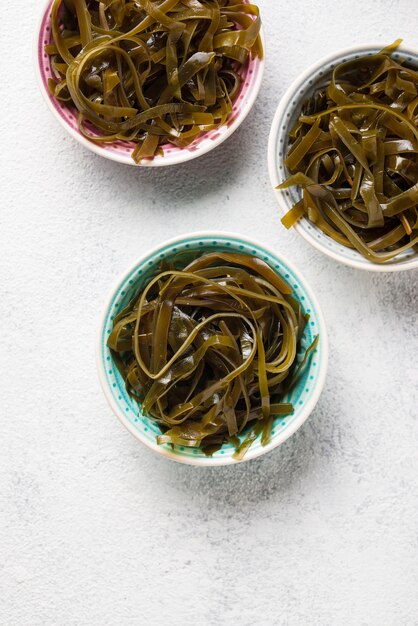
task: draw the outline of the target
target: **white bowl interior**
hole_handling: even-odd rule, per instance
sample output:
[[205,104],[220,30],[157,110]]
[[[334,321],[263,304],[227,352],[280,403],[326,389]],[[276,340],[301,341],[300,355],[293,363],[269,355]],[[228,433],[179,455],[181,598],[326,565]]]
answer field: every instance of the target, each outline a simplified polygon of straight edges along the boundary
[[[370,56],[380,51],[384,46],[369,45],[338,52],[317,63],[299,76],[284,95],[276,112],[270,135],[269,146],[269,168],[271,181],[282,213],[286,214],[301,198],[301,189],[294,187],[285,190],[274,189],[288,177],[289,173],[284,163],[289,147],[289,133],[299,117],[302,105],[317,89],[326,85],[335,66],[342,62],[349,61],[364,56]],[[306,218],[302,218],[295,227],[299,233],[313,246],[328,256],[349,266],[374,271],[398,271],[418,267],[418,253],[413,250],[408,250],[392,261],[381,265],[369,261],[356,251],[341,245],[330,238]],[[392,55],[394,59],[406,61],[411,65],[418,67],[418,53],[401,47]]]

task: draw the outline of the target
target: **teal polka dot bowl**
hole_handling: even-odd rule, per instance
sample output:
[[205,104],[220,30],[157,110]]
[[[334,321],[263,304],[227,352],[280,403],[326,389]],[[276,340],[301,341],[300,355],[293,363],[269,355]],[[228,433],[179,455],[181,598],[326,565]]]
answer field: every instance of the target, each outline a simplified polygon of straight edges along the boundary
[[305,313],[310,316],[302,340],[298,360],[302,358],[304,351],[319,333],[319,340],[314,354],[297,383],[283,401],[293,403],[294,413],[286,417],[277,417],[274,423],[271,441],[264,448],[258,438],[246,453],[244,461],[256,458],[274,449],[296,432],[311,414],[321,394],[326,377],[328,358],[328,343],[326,325],[318,303],[310,287],[297,269],[279,254],[264,245],[240,235],[218,232],[206,232],[185,235],[162,244],[141,257],[132,267],[121,276],[112,290],[104,309],[97,340],[97,362],[100,381],[109,404],[118,418],[131,434],[153,451],[169,459],[186,464],[204,466],[218,466],[239,463],[233,458],[234,448],[228,444],[209,458],[198,448],[189,448],[167,445],[159,446],[155,440],[160,431],[158,426],[142,412],[139,404],[132,400],[126,391],[124,382],[113,362],[107,341],[112,329],[114,317],[147,283],[159,268],[161,261],[168,260],[182,252],[232,251],[257,256],[265,260],[279,276],[291,285],[294,297],[299,301]]

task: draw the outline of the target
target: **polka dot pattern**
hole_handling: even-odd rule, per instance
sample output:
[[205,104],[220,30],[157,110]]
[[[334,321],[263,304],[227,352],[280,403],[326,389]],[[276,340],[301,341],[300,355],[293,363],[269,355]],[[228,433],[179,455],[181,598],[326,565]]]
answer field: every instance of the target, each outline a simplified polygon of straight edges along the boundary
[[[232,113],[227,124],[221,127],[199,135],[191,145],[182,149],[169,144],[162,147],[164,154],[143,165],[154,166],[173,164],[184,162],[186,152],[189,158],[193,158],[214,148],[234,132],[245,118],[251,108],[260,86],[265,64],[258,58],[250,58],[241,71],[242,85],[240,90],[236,97]],[[52,0],[47,4],[41,24],[38,37],[38,63],[41,88],[56,117],[67,130],[79,141],[101,155],[130,165],[136,165],[130,156],[136,144],[129,142],[116,141],[111,143],[101,144],[94,143],[83,137],[78,129],[76,113],[75,109],[58,102],[49,92],[48,81],[54,74],[50,58],[44,51],[45,44],[52,42],[52,35],[50,27]],[[94,135],[94,127],[89,127],[89,132]],[[251,0],[243,0],[244,3],[249,4]]]
[[[147,283],[149,277],[153,276],[158,269],[162,258],[169,261],[180,253],[187,259],[187,254],[202,253],[215,249],[221,251],[236,251],[242,254],[256,255],[264,259],[277,273],[282,278],[294,287],[294,296],[301,302],[304,312],[310,314],[310,321],[305,330],[302,340],[302,347],[297,356],[298,361],[302,360],[304,352],[320,331],[320,320],[310,293],[297,275],[278,258],[255,246],[237,238],[219,237],[217,239],[207,238],[188,239],[162,249],[147,257],[124,278],[117,289],[107,310],[100,341],[100,358],[107,386],[110,392],[115,410],[124,422],[129,424],[130,430],[134,429],[140,439],[147,441],[148,445],[157,447],[155,440],[160,431],[157,425],[141,413],[140,408],[127,394],[123,380],[116,368],[110,368],[111,354],[106,344],[113,325],[113,319],[119,309],[127,305],[130,301]],[[320,376],[321,367],[317,367],[316,363],[320,364],[324,358],[321,339],[315,357],[315,368],[312,360],[303,373],[294,389],[283,398],[283,402],[290,402],[296,407],[292,415],[277,418],[273,423],[274,437],[283,436],[283,432],[291,428],[311,399]],[[199,449],[176,447],[172,450],[167,444],[166,450],[176,457],[205,457]],[[235,449],[230,444],[214,454],[214,456],[231,457]],[[252,450],[262,448],[259,440],[252,445]]]

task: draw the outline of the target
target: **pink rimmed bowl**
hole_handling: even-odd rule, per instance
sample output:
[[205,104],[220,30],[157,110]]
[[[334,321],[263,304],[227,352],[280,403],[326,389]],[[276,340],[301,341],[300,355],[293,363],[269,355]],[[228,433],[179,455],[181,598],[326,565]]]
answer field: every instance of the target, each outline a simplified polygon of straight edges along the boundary
[[[136,165],[131,156],[136,144],[130,142],[116,141],[111,143],[99,144],[84,137],[78,129],[75,108],[60,102],[50,94],[48,87],[48,79],[55,77],[49,57],[44,51],[44,46],[52,42],[51,21],[51,10],[54,0],[47,0],[42,10],[35,40],[35,71],[42,94],[49,108],[54,116],[73,138],[93,152],[111,160],[129,165]],[[170,144],[162,145],[164,154],[156,157],[152,160],[142,162],[139,166],[156,167],[183,163],[203,155],[214,149],[231,136],[243,122],[251,110],[256,100],[261,86],[265,64],[264,59],[250,58],[242,73],[243,83],[241,89],[234,102],[233,111],[228,123],[206,133],[202,133],[187,148],[179,148]],[[265,41],[262,29],[261,34],[264,52],[265,52]],[[250,0],[242,0],[247,4]]]

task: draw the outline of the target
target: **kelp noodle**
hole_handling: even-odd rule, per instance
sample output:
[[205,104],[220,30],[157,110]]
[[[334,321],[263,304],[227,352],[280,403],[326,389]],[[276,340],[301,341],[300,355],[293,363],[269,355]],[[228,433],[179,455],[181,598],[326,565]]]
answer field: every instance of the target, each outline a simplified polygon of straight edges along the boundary
[[168,143],[185,148],[198,135],[227,123],[232,113],[233,102],[241,88],[241,70],[247,63],[250,55],[263,55],[259,33],[261,24],[258,8],[254,5],[237,3],[233,0],[166,0],[159,2],[148,0],[55,0],[52,9],[52,31],[54,43],[46,46],[46,51],[52,58],[52,66],[57,78],[49,81],[50,91],[57,99],[77,107],[79,130],[94,142],[128,141],[137,143],[132,156],[137,163],[144,158],[151,158],[161,150],[160,145]]
[[[114,321],[114,327],[108,341],[114,360],[125,381],[128,393],[141,404],[141,411],[159,424],[162,433],[157,439],[158,443],[202,448],[206,454],[211,454],[229,441],[236,445],[236,458],[240,459],[261,432],[261,442],[264,446],[270,439],[274,416],[291,414],[294,406],[281,400],[291,388],[308,361],[317,343],[318,337],[306,351],[303,359],[297,359],[297,354],[307,321],[289,286],[261,259],[240,254],[213,252],[195,258],[182,269],[176,269],[177,264],[164,264],[158,274]],[[240,446],[238,437],[247,426],[250,430]]]
[[372,262],[383,263],[412,248],[417,249],[418,239],[418,71],[391,57],[401,41],[397,42],[375,55],[362,57],[339,65],[334,69],[328,86],[317,91],[304,105],[301,115],[290,134],[291,146],[285,163],[292,175],[278,188],[282,189],[295,185],[302,187],[303,197],[281,221],[288,229],[304,215],[326,234],[342,245],[355,249]]

